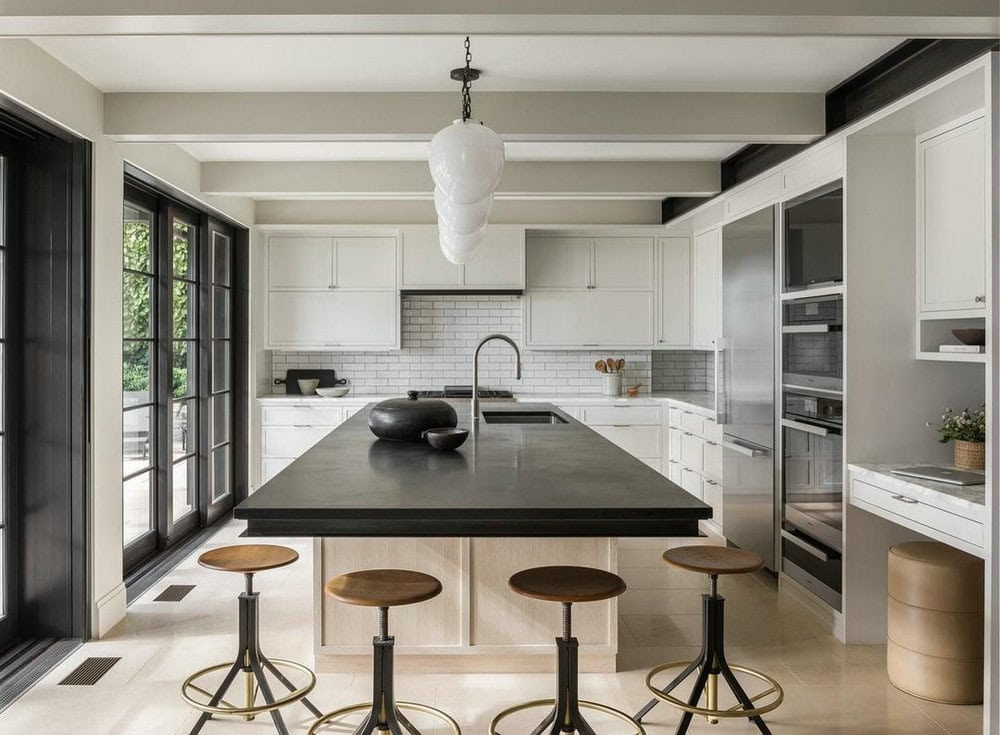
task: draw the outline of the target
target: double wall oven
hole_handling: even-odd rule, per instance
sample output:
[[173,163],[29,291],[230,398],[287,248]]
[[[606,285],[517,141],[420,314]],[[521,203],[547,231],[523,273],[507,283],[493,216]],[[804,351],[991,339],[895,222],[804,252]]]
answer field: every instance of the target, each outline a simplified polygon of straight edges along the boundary
[[833,185],[789,203],[785,206],[784,259],[785,280],[781,314],[782,401],[781,406],[782,455],[781,470],[781,571],[835,609],[841,610],[844,499],[843,491],[843,368],[844,296],[842,272],[842,188]]

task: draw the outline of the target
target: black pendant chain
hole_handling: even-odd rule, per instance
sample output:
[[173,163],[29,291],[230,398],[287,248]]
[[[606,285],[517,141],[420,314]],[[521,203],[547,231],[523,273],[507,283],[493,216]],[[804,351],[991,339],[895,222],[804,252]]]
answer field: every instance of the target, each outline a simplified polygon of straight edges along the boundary
[[472,117],[471,94],[471,83],[479,79],[481,73],[479,69],[471,67],[472,57],[471,50],[470,37],[467,36],[464,43],[466,52],[465,57],[465,66],[451,70],[450,77],[454,80],[462,82],[462,121],[466,122]]

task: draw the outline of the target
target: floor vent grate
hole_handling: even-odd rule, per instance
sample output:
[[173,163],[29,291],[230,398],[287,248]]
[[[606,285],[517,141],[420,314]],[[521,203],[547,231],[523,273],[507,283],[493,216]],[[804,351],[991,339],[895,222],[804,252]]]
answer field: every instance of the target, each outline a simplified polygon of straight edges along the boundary
[[195,585],[168,585],[153,601],[162,602],[178,602],[182,600],[194,589]]
[[96,684],[122,657],[88,657],[59,683],[59,685],[88,686]]

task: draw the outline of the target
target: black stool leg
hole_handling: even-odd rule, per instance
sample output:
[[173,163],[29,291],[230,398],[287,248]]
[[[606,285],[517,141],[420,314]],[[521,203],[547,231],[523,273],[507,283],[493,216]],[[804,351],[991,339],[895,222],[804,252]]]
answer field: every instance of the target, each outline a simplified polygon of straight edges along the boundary
[[365,720],[355,731],[353,735],[370,735],[375,732],[388,732],[392,735],[407,735],[403,731],[404,726],[409,735],[420,735],[418,730],[398,712],[395,703],[393,687],[393,659],[394,637],[388,635],[388,608],[381,607],[379,611],[379,634],[373,637],[373,675],[372,708]]

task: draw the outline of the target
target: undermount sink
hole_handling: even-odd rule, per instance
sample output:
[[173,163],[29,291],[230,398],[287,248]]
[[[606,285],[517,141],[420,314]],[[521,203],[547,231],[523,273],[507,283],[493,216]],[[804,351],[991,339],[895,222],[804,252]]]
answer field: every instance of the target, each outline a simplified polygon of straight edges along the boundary
[[551,411],[497,411],[483,410],[481,414],[483,421],[487,423],[520,424],[567,424],[566,419]]

